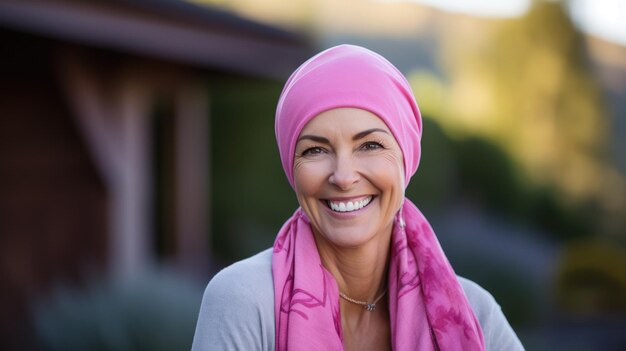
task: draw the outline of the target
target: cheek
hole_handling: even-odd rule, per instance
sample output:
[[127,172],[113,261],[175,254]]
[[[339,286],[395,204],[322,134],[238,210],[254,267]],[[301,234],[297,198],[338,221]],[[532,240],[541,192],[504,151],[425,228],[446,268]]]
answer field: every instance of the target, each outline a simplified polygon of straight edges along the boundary
[[364,167],[368,168],[368,173],[382,186],[386,188],[398,188],[404,190],[404,168],[401,156],[400,158],[396,155],[390,153],[364,160]]
[[297,197],[308,196],[317,193],[323,184],[327,176],[325,162],[302,162],[294,166],[294,181],[296,188]]

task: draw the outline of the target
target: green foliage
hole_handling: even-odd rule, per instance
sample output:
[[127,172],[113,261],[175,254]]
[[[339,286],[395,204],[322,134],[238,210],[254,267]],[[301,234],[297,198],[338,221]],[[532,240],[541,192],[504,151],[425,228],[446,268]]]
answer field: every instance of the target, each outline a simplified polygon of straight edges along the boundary
[[412,180],[407,190],[407,196],[412,199],[426,212],[441,212],[452,206],[453,202],[463,198],[468,199],[502,218],[541,229],[552,235],[552,239],[567,240],[588,236],[595,232],[597,226],[594,209],[578,204],[565,203],[559,199],[558,192],[554,187],[538,185],[528,180],[523,169],[497,144],[481,137],[468,136],[457,139],[449,138],[437,122],[428,117],[424,117],[424,136],[422,142],[422,159],[418,171]]
[[248,256],[272,245],[275,236],[282,224],[297,207],[297,202],[283,172],[274,135],[274,117],[276,105],[283,85],[276,82],[236,78],[231,78],[215,82],[211,94],[212,110],[211,126],[212,174],[212,201],[213,205],[212,218],[213,247],[215,252],[220,258],[230,261]]
[[519,178],[519,173],[512,161],[502,150],[492,143],[484,139],[474,137],[470,137],[456,142],[454,147],[457,158],[459,174],[459,181],[458,185],[467,196],[479,200],[482,205],[492,209],[499,209],[502,213],[511,214],[520,211],[520,203],[524,190]]
[[458,172],[454,147],[453,142],[445,134],[440,126],[430,118],[424,116],[423,123],[424,134],[421,143],[421,153],[420,164],[416,173],[411,180],[406,191],[406,196],[418,205],[423,212],[436,212],[440,211],[449,205],[455,195],[458,180]]
[[556,282],[556,296],[558,304],[567,312],[580,315],[591,315],[600,313],[613,314],[626,312],[626,253],[612,243],[589,240],[581,240],[570,244],[566,246],[558,272]]
[[148,274],[132,281],[119,281],[111,279],[93,280],[84,289],[65,287],[59,287],[48,296],[42,298],[34,305],[33,316],[36,335],[43,349],[50,350],[114,350],[118,351],[131,350],[137,351],[142,350],[190,350],[201,299],[202,291],[200,287],[178,278],[172,273],[163,272]]

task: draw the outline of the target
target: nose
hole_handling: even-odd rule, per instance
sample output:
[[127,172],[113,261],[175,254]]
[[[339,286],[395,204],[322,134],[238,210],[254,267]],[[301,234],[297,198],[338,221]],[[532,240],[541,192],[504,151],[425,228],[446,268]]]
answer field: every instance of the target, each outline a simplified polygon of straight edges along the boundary
[[359,181],[360,175],[353,159],[349,156],[340,156],[340,155],[336,157],[333,170],[329,178],[329,182],[342,190],[348,190],[351,186]]

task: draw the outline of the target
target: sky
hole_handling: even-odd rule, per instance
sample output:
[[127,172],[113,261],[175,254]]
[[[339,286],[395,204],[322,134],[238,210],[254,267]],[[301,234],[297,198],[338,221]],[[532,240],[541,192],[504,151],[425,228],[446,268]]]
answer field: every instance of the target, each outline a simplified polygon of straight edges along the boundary
[[626,1],[622,0],[571,0],[570,5],[570,12],[575,22],[580,29],[595,36],[598,36],[603,38],[626,46]]
[[[465,13],[478,16],[497,17],[514,17],[523,15],[528,9],[530,5],[531,0],[408,0],[424,4],[448,11]],[[388,0],[391,1],[399,1],[397,0]]]
[[[626,1],[622,0],[567,0],[569,12],[575,23],[582,31],[619,44],[626,46]],[[458,12],[476,16],[495,17],[514,17],[523,15],[529,8],[532,0],[378,0],[383,2],[400,1],[412,1],[452,12]]]

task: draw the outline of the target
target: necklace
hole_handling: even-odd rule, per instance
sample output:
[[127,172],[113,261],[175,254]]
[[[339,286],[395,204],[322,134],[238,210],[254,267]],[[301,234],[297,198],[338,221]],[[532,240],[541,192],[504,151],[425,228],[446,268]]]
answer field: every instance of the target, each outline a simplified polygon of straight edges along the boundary
[[387,288],[385,288],[383,292],[371,303],[370,303],[363,301],[356,300],[349,297],[347,295],[340,291],[339,292],[340,297],[344,299],[349,302],[359,305],[363,306],[366,310],[370,312],[375,310],[377,304],[387,292]]

